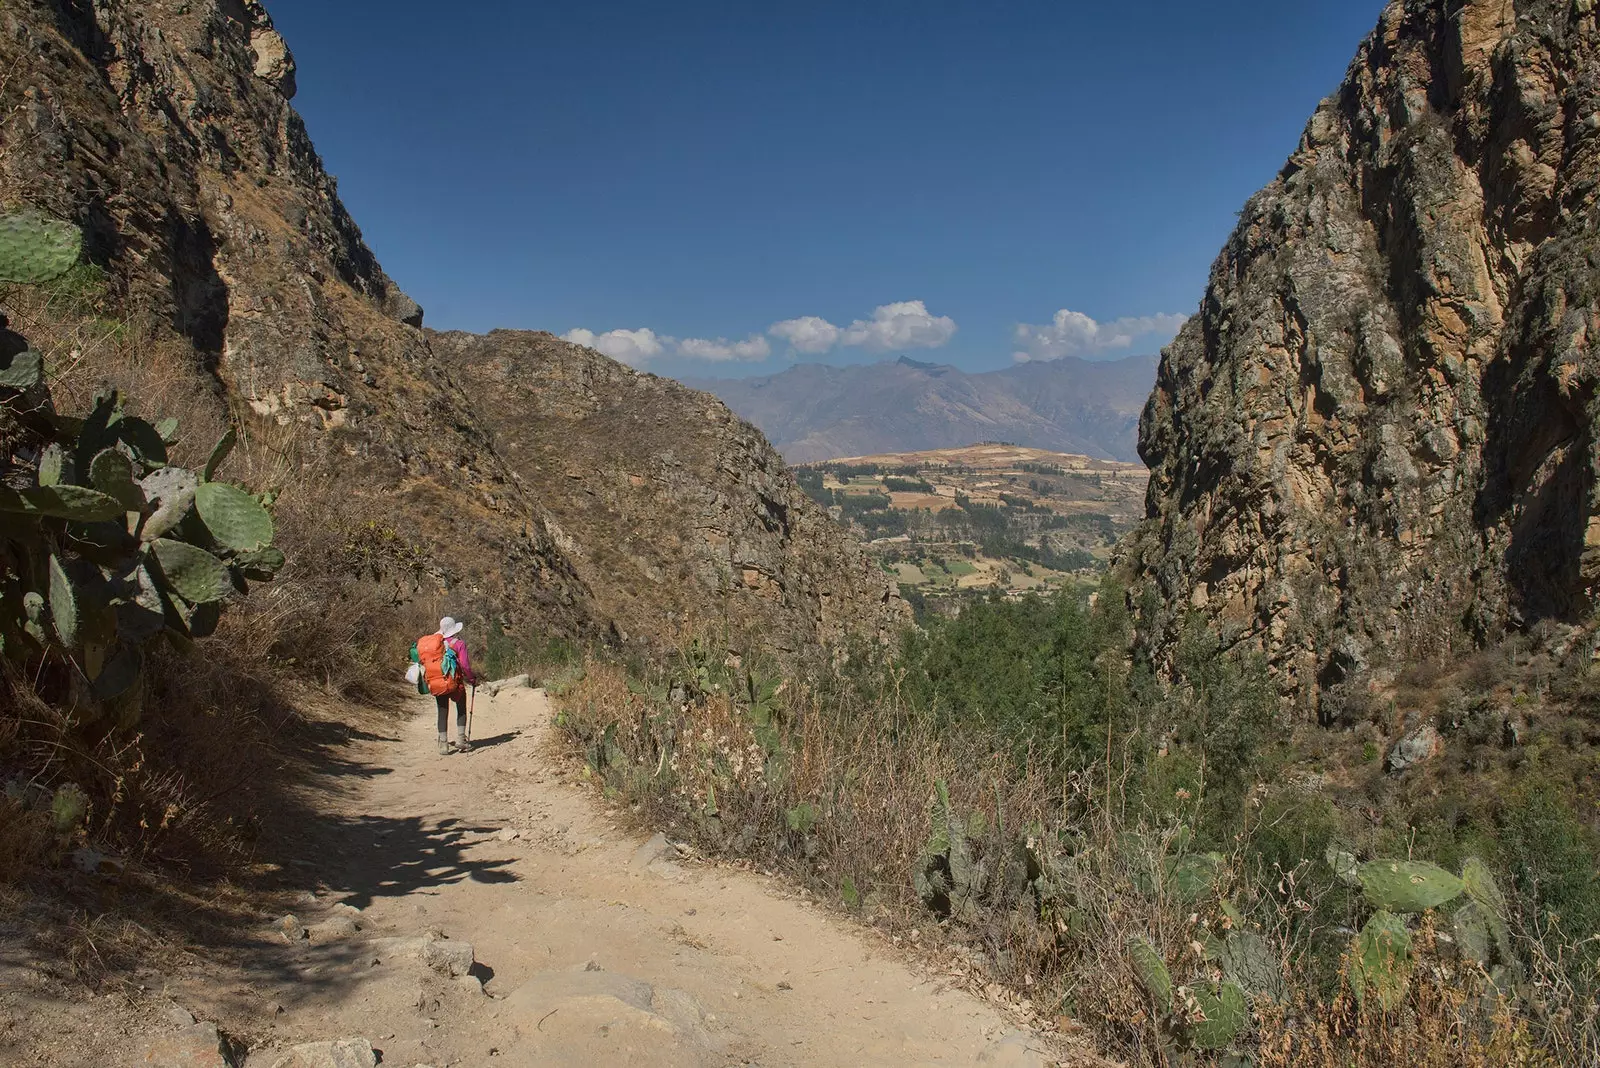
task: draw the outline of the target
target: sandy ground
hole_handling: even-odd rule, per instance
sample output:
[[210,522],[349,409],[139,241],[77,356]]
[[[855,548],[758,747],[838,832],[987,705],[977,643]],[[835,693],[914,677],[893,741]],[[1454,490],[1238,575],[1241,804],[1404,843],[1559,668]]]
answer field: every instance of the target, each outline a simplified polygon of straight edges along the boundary
[[[151,1050],[191,1034],[187,1013],[220,1026],[244,1068],[272,1068],[296,1043],[357,1038],[371,1042],[385,1066],[686,1065],[1045,1065],[1067,1057],[1049,1038],[1018,1029],[991,1003],[924,972],[871,932],[802,899],[773,878],[686,861],[660,837],[647,842],[616,827],[570,767],[549,757],[549,708],[543,691],[521,689],[477,700],[474,751],[442,758],[436,753],[431,702],[420,700],[396,737],[369,736],[355,744],[348,770],[326,789],[327,822],[307,845],[306,886],[287,934],[274,927],[255,933],[225,967],[209,962],[162,978],[154,994],[164,1013],[103,1013],[81,1005],[58,1050],[28,1050],[25,1064],[210,1064]],[[123,1030],[123,1056],[78,1060],[72,1027]]]

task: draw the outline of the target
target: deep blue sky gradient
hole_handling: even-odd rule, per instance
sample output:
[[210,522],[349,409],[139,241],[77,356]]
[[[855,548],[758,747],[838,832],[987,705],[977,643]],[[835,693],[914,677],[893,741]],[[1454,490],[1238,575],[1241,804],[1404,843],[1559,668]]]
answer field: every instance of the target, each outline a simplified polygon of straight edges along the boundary
[[[978,370],[1010,363],[1015,323],[1045,323],[1063,307],[1103,320],[1194,310],[1211,263],[1244,200],[1277,172],[1319,99],[1331,92],[1383,6],[1380,0],[1230,0],[1109,4],[1043,0],[823,0],[794,4],[638,0],[444,4],[411,0],[267,0],[299,63],[298,106],[346,202],[384,265],[440,328],[647,328],[676,337],[745,337],[778,320],[816,314],[842,326],[891,301],[919,300],[960,327],[946,347],[912,353]],[[658,360],[649,367],[667,374],[744,373],[782,368],[784,345],[774,342],[774,358],[761,365]],[[839,362],[883,358],[856,348],[822,357]]]

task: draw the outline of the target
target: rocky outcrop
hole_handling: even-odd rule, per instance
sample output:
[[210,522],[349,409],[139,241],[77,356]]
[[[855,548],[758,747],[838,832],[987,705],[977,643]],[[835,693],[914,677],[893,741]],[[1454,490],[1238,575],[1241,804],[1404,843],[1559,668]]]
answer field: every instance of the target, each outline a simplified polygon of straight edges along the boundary
[[485,336],[453,332],[430,334],[431,344],[471,399],[474,412],[492,431],[494,448],[553,514],[560,542],[605,616],[626,636],[726,632],[740,646],[758,643],[789,653],[852,633],[886,638],[910,617],[893,584],[854,540],[803,493],[765,437],[712,396],[628,367],[546,333],[495,331]]
[[77,4],[51,0],[20,0],[0,7],[0,201],[26,204],[84,225],[90,259],[103,266],[129,313],[165,324],[188,345],[228,407],[275,428],[281,448],[332,474],[341,496],[387,518],[415,544],[455,546],[438,577],[514,621],[533,620],[568,634],[596,630],[588,594],[545,528],[546,513],[488,447],[488,437],[419,331],[421,312],[383,272],[339,198],[288,98],[293,93],[293,59],[258,0]]
[[1156,645],[1169,648],[1186,614],[1197,610],[1240,641],[1266,651],[1289,691],[1305,695],[1381,663],[1443,653],[1541,619],[1587,619],[1600,579],[1600,457],[1597,453],[1600,305],[1600,38],[1592,3],[1569,0],[1396,0],[1364,43],[1339,91],[1320,106],[1283,171],[1248,203],[1214,268],[1200,310],[1165,353],[1141,425],[1140,452],[1152,468],[1147,522],[1126,552],[1133,571],[1154,590],[1145,626]]
[[[432,349],[420,308],[382,270],[343,205],[293,108],[295,61],[259,0],[103,0],[92,5],[58,0],[17,0],[0,5],[0,206],[24,204],[83,225],[89,251],[131,316],[155,320],[189,351],[220,405],[251,421],[289,462],[328,474],[339,505],[329,517],[378,516],[424,552],[439,581],[477,609],[494,612],[513,627],[595,637],[616,631],[664,642],[687,608],[717,618],[717,591],[732,591],[731,617],[761,621],[781,644],[798,647],[866,620],[875,634],[887,586],[802,497],[757,433],[710,400],[676,388],[669,401],[648,404],[655,438],[618,437],[609,413],[668,390],[591,354],[528,363],[533,381],[508,385],[509,393],[548,398],[564,435],[554,453],[525,454],[514,414],[483,396],[483,367],[466,376]],[[700,556],[683,572],[673,554],[720,536],[726,575]],[[646,459],[636,441],[663,441],[677,429],[689,443],[667,458]],[[649,480],[599,492],[604,476],[624,470]],[[628,509],[604,521],[584,522],[596,501]],[[588,471],[582,480],[546,479],[544,468]],[[746,526],[771,521],[779,532],[770,539],[746,534]],[[668,599],[658,611],[647,600],[657,592]],[[670,428],[675,413],[694,427]],[[675,525],[691,514],[703,527]]]

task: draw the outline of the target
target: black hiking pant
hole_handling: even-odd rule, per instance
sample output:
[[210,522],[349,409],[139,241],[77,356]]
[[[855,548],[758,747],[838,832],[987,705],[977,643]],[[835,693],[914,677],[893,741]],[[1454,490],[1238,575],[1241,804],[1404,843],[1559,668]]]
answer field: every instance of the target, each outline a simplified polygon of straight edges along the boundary
[[462,737],[466,737],[467,717],[467,697],[464,687],[454,695],[436,695],[438,734],[442,737],[447,736],[449,723],[449,706],[452,699],[457,704],[457,724],[458,734]]

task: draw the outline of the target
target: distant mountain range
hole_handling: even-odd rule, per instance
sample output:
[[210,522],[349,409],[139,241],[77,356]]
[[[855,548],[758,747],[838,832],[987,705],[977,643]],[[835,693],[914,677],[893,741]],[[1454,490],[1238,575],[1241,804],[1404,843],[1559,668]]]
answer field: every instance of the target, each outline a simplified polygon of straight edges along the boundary
[[797,365],[776,375],[741,379],[693,379],[685,384],[717,395],[737,413],[759,427],[790,464],[880,453],[960,447],[986,440],[1138,463],[1136,443],[1138,418],[1154,382],[1157,356],[1136,356],[1113,361],[1089,361],[1072,358],[1024,363],[1000,370],[971,374],[954,367],[906,358],[862,366]]

